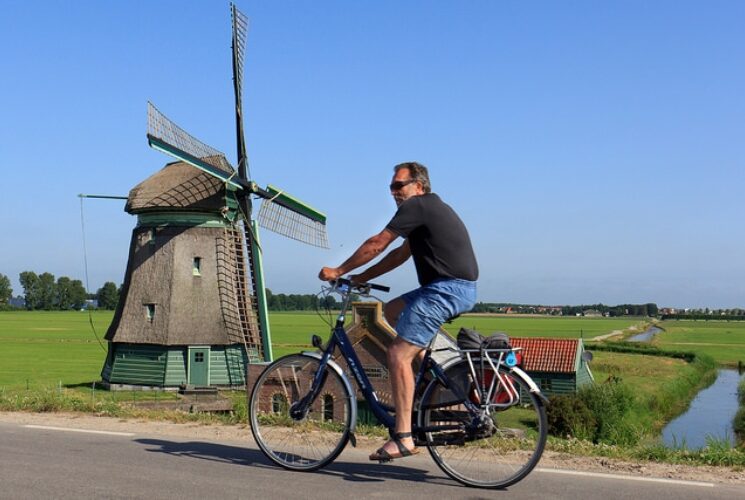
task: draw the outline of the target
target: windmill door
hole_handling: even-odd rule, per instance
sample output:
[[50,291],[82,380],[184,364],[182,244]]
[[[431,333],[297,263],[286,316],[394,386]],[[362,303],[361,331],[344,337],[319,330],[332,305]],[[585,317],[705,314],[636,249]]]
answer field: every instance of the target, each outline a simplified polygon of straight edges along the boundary
[[189,366],[188,377],[190,385],[199,386],[205,386],[209,385],[209,365],[210,347],[205,347],[193,348],[189,347]]

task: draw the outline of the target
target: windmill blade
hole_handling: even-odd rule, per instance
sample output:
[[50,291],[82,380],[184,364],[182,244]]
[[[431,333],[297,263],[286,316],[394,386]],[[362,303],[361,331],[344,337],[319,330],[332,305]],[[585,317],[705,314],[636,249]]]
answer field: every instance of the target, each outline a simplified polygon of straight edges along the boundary
[[329,248],[325,214],[315,209],[275,187],[270,185],[265,190],[259,189],[256,193],[265,198],[259,210],[258,221],[260,226],[287,237],[321,248]]
[[148,131],[147,136],[149,145],[154,149],[165,153],[177,159],[185,162],[215,177],[228,184],[235,189],[250,189],[250,184],[235,175],[235,171],[228,161],[223,153],[201,142],[174,123],[158,110],[152,103],[148,101]]
[[232,30],[232,64],[234,89],[236,124],[236,136],[238,167],[239,176],[246,181],[249,179],[248,168],[248,162],[245,142],[243,126],[242,89],[244,61],[248,27],[248,18],[238,10],[235,4],[231,4]]

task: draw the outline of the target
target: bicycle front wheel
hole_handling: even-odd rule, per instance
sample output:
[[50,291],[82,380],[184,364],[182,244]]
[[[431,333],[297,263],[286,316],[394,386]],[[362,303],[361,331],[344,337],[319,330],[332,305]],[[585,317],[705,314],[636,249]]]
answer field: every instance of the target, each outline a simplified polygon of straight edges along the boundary
[[278,465],[291,470],[312,471],[327,465],[339,455],[349,440],[352,414],[351,408],[352,397],[338,373],[328,366],[324,368],[320,388],[312,398],[311,391],[314,378],[320,367],[319,360],[310,356],[297,354],[280,358],[270,365],[259,377],[252,392],[249,409],[252,432],[257,443],[266,456]]
[[[540,459],[546,442],[547,428],[545,408],[541,399],[529,391],[528,385],[519,377],[500,367],[498,379],[506,381],[508,388],[496,381],[489,401],[481,401],[476,387],[485,379],[491,384],[494,371],[490,368],[479,376],[478,368],[475,381],[467,363],[464,359],[446,370],[447,387],[436,378],[429,384],[422,398],[419,425],[424,428],[428,449],[437,465],[452,478],[468,486],[486,488],[504,488],[521,480],[534,468]],[[467,399],[480,408],[478,413],[470,412],[463,403]],[[480,363],[476,359],[473,364],[478,367]]]

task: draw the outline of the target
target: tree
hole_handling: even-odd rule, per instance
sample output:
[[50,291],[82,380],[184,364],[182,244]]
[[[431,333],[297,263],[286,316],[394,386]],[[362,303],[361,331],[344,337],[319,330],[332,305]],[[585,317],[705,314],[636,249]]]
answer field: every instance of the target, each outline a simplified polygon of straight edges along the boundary
[[115,309],[119,300],[119,292],[114,282],[107,282],[98,290],[96,295],[99,308],[108,309]]
[[80,280],[72,280],[67,277],[60,277],[57,281],[57,305],[61,310],[74,309],[81,309],[85,304],[87,294]]
[[0,305],[7,305],[9,301],[12,296],[12,290],[10,280],[6,275],[0,273]]
[[35,272],[31,271],[25,271],[20,273],[19,279],[24,291],[25,307],[29,310],[34,310],[38,308],[40,303],[39,278]]
[[70,286],[70,300],[73,308],[77,310],[81,309],[85,306],[88,295],[83,284],[81,280],[72,280]]
[[46,272],[39,275],[39,308],[46,310],[52,310],[58,308],[57,301],[58,299],[57,294],[57,290],[55,278],[53,274]]

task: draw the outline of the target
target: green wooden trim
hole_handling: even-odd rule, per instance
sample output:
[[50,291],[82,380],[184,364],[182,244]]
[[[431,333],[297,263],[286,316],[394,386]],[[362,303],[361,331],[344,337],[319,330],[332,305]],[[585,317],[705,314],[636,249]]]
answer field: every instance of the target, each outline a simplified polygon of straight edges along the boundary
[[325,214],[276,187],[272,185],[268,185],[266,191],[269,193],[283,204],[291,208],[299,213],[324,224],[326,223],[327,218]]
[[154,386],[163,386],[166,368],[166,350],[163,346],[138,344],[118,344],[114,343],[109,346],[113,351],[108,381],[114,383]]
[[138,214],[138,218],[137,227],[153,227],[174,226],[197,227],[215,227],[217,228],[230,227],[231,223],[220,214],[212,214],[193,212],[159,212],[157,213],[144,213]]
[[252,249],[254,257],[254,277],[257,294],[257,300],[258,316],[262,338],[262,342],[264,350],[264,361],[271,362],[273,359],[271,336],[266,295],[263,272],[263,263],[262,254],[259,237],[259,227],[258,222],[254,220],[250,223],[254,237],[252,243]]
[[162,140],[147,133],[148,143],[152,148],[174,157],[191,165],[217,178],[223,182],[236,189],[243,189],[244,187],[236,175],[232,176],[226,172],[217,168],[186,152],[167,143]]
[[202,349],[209,350],[208,361],[208,377],[209,385],[228,386],[236,387],[245,385],[245,372],[248,360],[242,344],[234,344],[226,346],[207,346],[203,345],[185,346],[172,346],[168,347],[159,345],[109,343],[109,350],[101,372],[102,380],[115,384],[140,385],[163,387],[175,387],[189,383],[188,377],[190,368],[190,349]]

